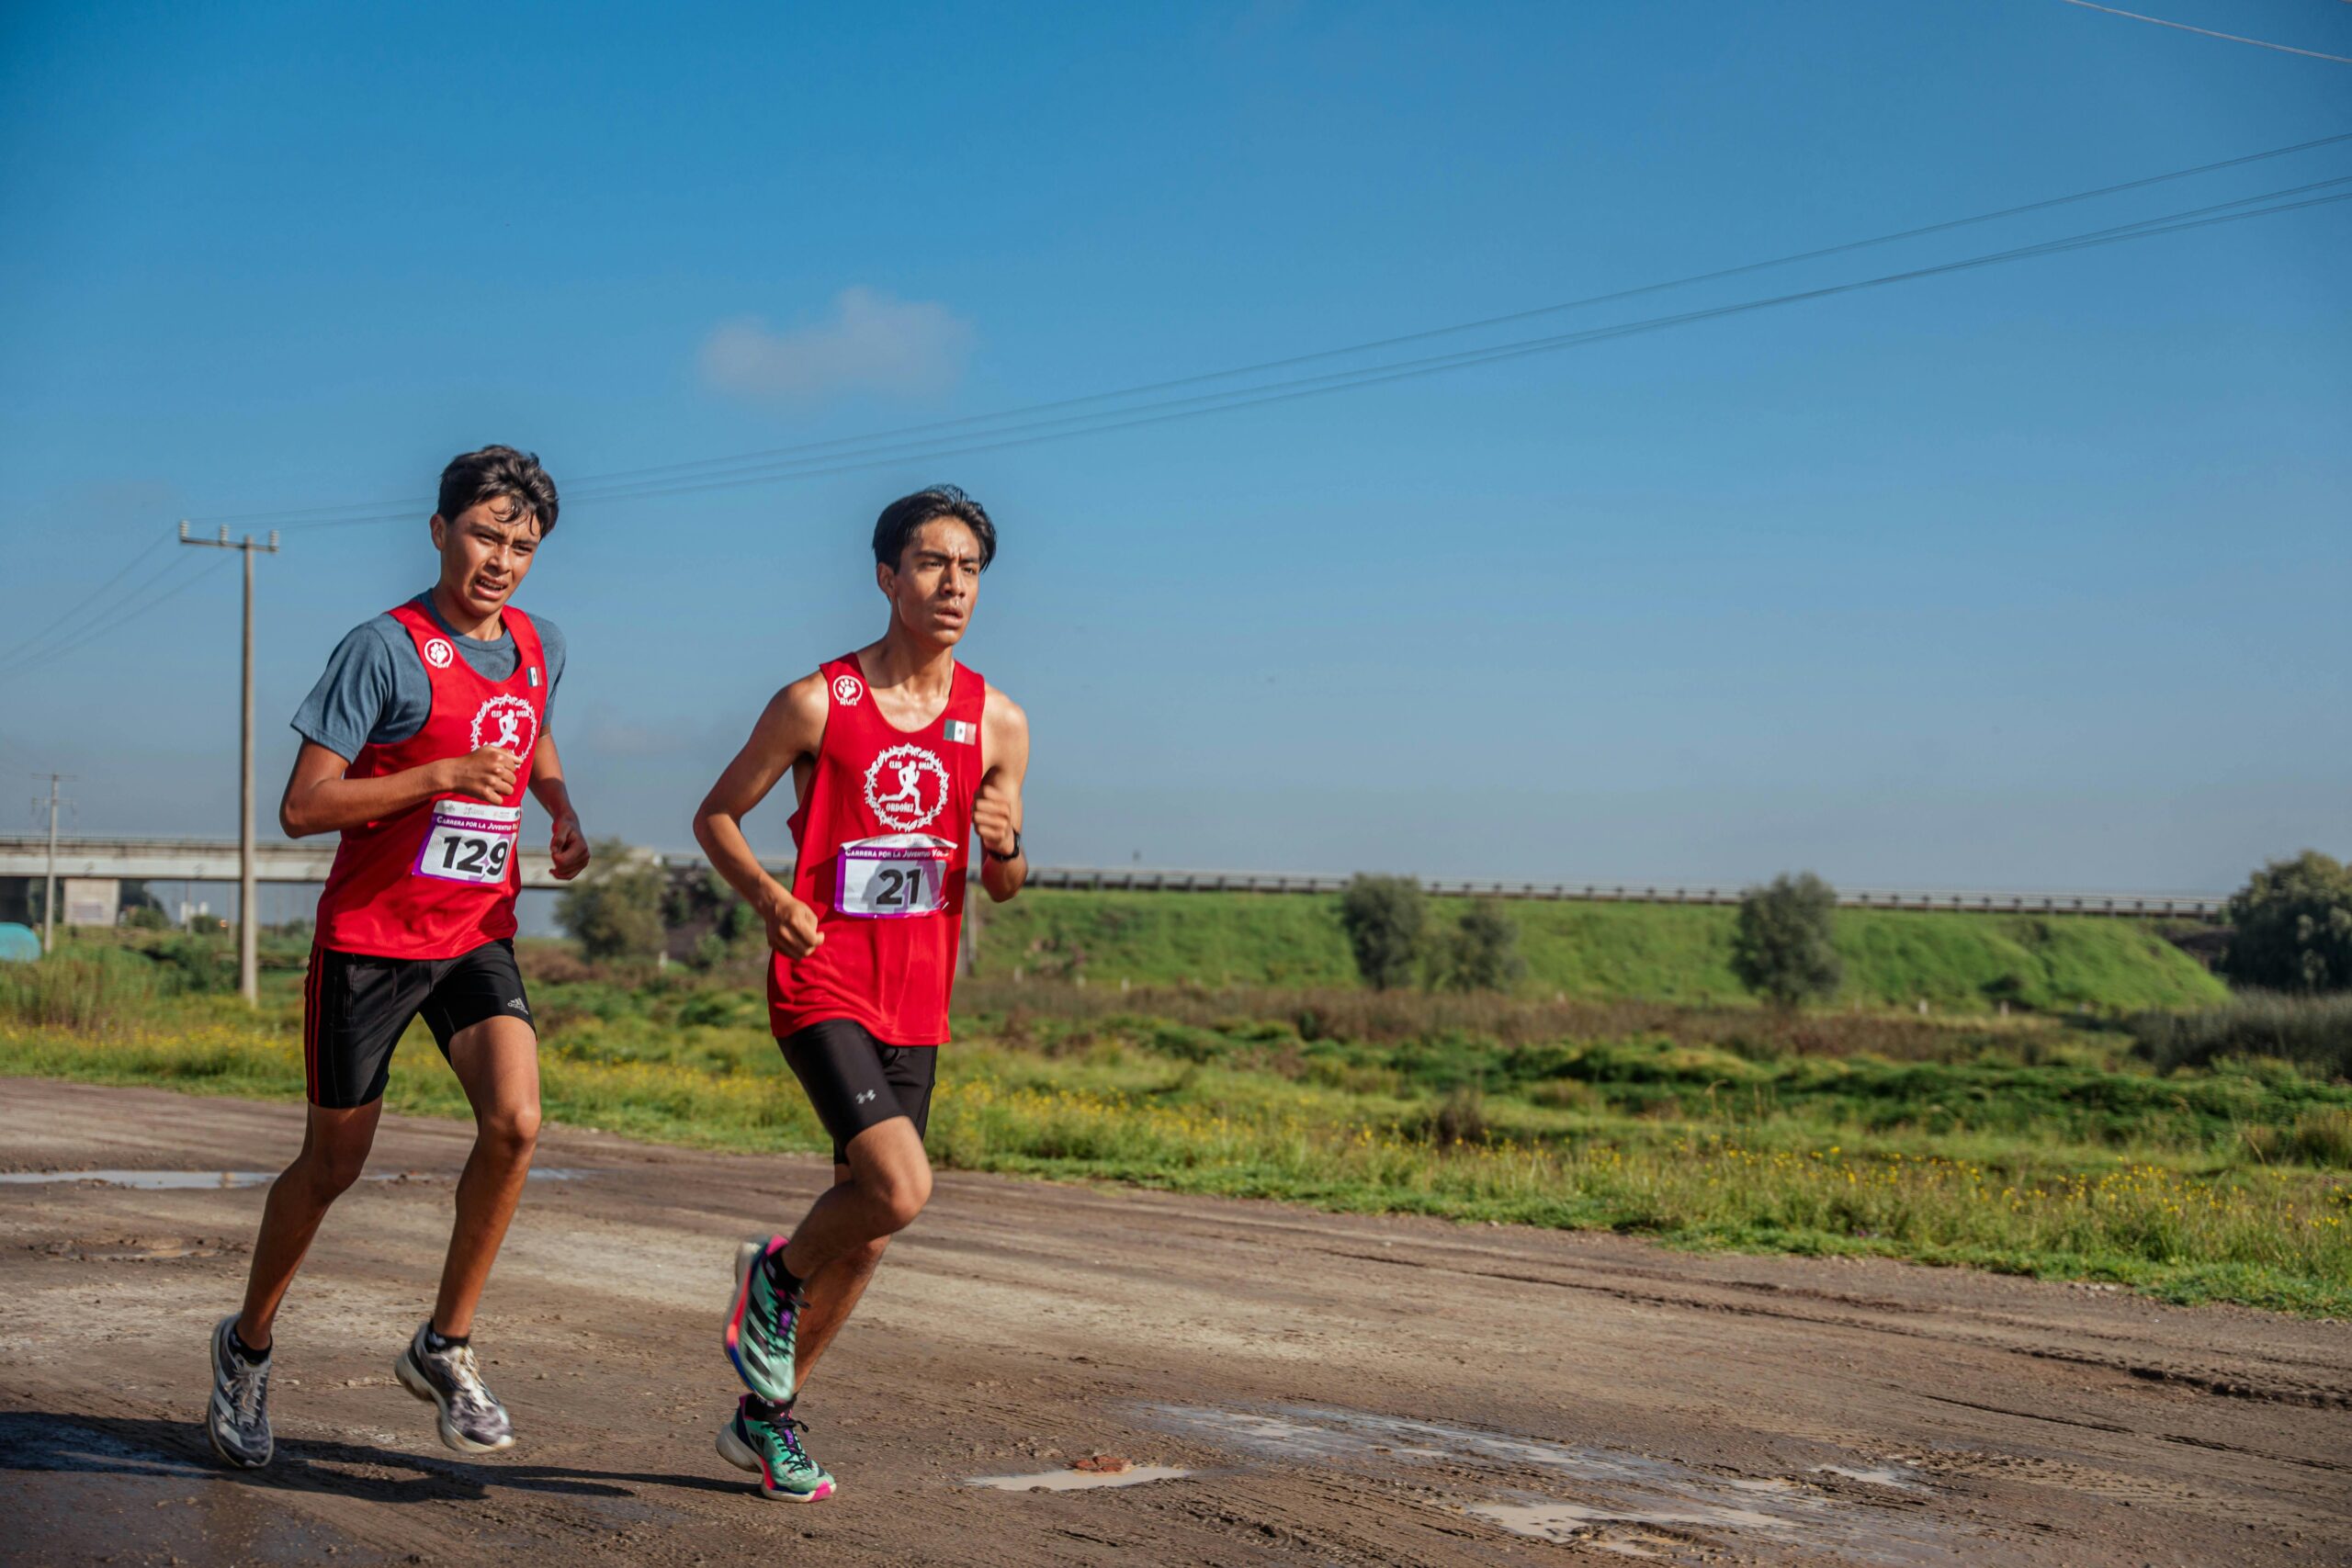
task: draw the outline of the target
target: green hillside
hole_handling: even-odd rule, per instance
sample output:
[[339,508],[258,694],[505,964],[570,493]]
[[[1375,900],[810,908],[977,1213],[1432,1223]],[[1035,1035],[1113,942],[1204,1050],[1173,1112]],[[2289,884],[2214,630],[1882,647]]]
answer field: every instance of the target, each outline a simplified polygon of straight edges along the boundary
[[[1993,1009],[2001,999],[2025,1009],[2114,1011],[2210,1005],[2227,991],[2195,961],[2143,923],[2115,919],[1844,910],[1838,916],[1838,941],[1847,964],[1842,1002],[1907,1007],[1923,998],[1939,1010]],[[1083,976],[1091,983],[1351,987],[1356,976],[1337,917],[1337,897],[1286,895],[1031,891],[1012,904],[986,909],[978,973],[992,976]],[[1743,999],[1727,961],[1735,915],[1730,908],[1532,901],[1507,903],[1529,964],[1527,993],[1702,1002]],[[1431,899],[1432,924],[1441,928],[1458,918],[1463,900]]]

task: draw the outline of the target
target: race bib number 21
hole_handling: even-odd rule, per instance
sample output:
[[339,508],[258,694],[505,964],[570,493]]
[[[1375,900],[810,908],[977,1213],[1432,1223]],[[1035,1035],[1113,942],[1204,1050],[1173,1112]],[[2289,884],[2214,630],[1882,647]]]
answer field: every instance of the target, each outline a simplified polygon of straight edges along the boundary
[[899,918],[936,914],[944,909],[949,848],[920,835],[905,835],[915,843],[872,840],[845,844],[841,851],[834,908],[839,914],[865,919]]
[[415,874],[468,884],[492,886],[506,882],[519,831],[521,807],[504,807],[467,801],[443,800],[435,802],[430,826],[413,871]]

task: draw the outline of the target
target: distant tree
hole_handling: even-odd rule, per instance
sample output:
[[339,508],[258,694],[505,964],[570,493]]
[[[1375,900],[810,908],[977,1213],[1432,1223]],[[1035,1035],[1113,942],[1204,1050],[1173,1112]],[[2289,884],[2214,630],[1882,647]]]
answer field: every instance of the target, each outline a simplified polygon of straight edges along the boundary
[[1734,974],[1748,990],[1780,1008],[1795,1009],[1809,1000],[1826,999],[1837,993],[1842,976],[1842,964],[1832,942],[1836,895],[1820,877],[1806,872],[1794,877],[1783,873],[1766,886],[1748,888],[1741,897],[1734,938],[1732,962]]
[[1410,878],[1361,874],[1353,877],[1342,896],[1340,917],[1363,979],[1376,990],[1411,985],[1417,965],[1425,921],[1423,896],[1418,882]]
[[2232,897],[2225,915],[2233,933],[2216,968],[2232,985],[2284,991],[2315,992],[2352,989],[2352,868],[2317,851],[2307,851],[2295,859],[2273,862],[2254,873],[2246,886]]
[[557,919],[591,960],[654,955],[662,951],[665,935],[663,917],[667,880],[661,867],[617,839],[595,842],[590,870],[559,895]]
[[695,968],[707,970],[733,960],[765,953],[764,927],[748,904],[714,870],[707,867],[670,879],[662,907],[666,945],[673,957],[682,957]]
[[1517,925],[1496,901],[1482,899],[1472,904],[1439,946],[1433,978],[1441,988],[1466,991],[1500,991],[1510,989],[1526,972],[1526,963],[1517,949]]

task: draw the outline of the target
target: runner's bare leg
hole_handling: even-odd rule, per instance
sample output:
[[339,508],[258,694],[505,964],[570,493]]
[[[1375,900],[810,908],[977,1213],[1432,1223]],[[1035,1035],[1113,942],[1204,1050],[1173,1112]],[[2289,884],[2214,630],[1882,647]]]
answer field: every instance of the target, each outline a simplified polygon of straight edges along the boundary
[[432,1320],[435,1328],[447,1337],[469,1336],[474,1312],[523,1190],[541,1122],[536,1031],[521,1019],[493,1017],[457,1032],[450,1043],[450,1061],[476,1112],[477,1138],[458,1186],[455,1222]]
[[302,1149],[269,1190],[249,1272],[248,1289],[235,1329],[238,1338],[257,1354],[272,1348],[274,1318],[330,1207],[362,1174],[381,1112],[381,1100],[345,1110],[310,1105]]
[[[803,1310],[796,1337],[796,1368],[797,1382],[804,1388],[818,1360],[854,1310],[877,1268],[890,1238],[876,1237],[824,1265],[806,1285],[807,1307]],[[846,1165],[836,1165],[836,1186],[852,1181],[851,1168]]]

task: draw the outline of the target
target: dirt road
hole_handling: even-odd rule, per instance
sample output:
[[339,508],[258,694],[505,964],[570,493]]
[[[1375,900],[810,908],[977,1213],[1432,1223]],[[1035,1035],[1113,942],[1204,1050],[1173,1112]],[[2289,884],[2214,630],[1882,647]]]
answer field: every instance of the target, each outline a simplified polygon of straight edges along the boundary
[[[1684,1256],[1623,1238],[1319,1214],[1288,1208],[947,1174],[803,1401],[814,1450],[842,1478],[840,1496],[811,1507],[763,1502],[710,1446],[735,1389],[717,1341],[734,1241],[792,1215],[830,1172],[812,1158],[711,1156],[551,1128],[534,1185],[492,1284],[476,1340],[525,1439],[510,1455],[477,1461],[444,1450],[388,1365],[429,1300],[468,1127],[388,1117],[370,1175],[336,1210],[279,1326],[276,1465],[257,1476],[218,1469],[198,1429],[208,1327],[235,1303],[264,1188],[0,1183],[0,1554],[8,1562],[380,1562],[1440,1563],[1645,1555],[1683,1562],[2053,1564],[2352,1562],[2352,1329],[2228,1309],[2164,1309],[2120,1293],[1887,1264]],[[269,1172],[300,1136],[297,1107],[0,1079],[0,1168]],[[1190,1473],[1089,1491],[1012,1491],[969,1484],[978,1476],[1068,1475],[1067,1461],[1099,1452]]]

